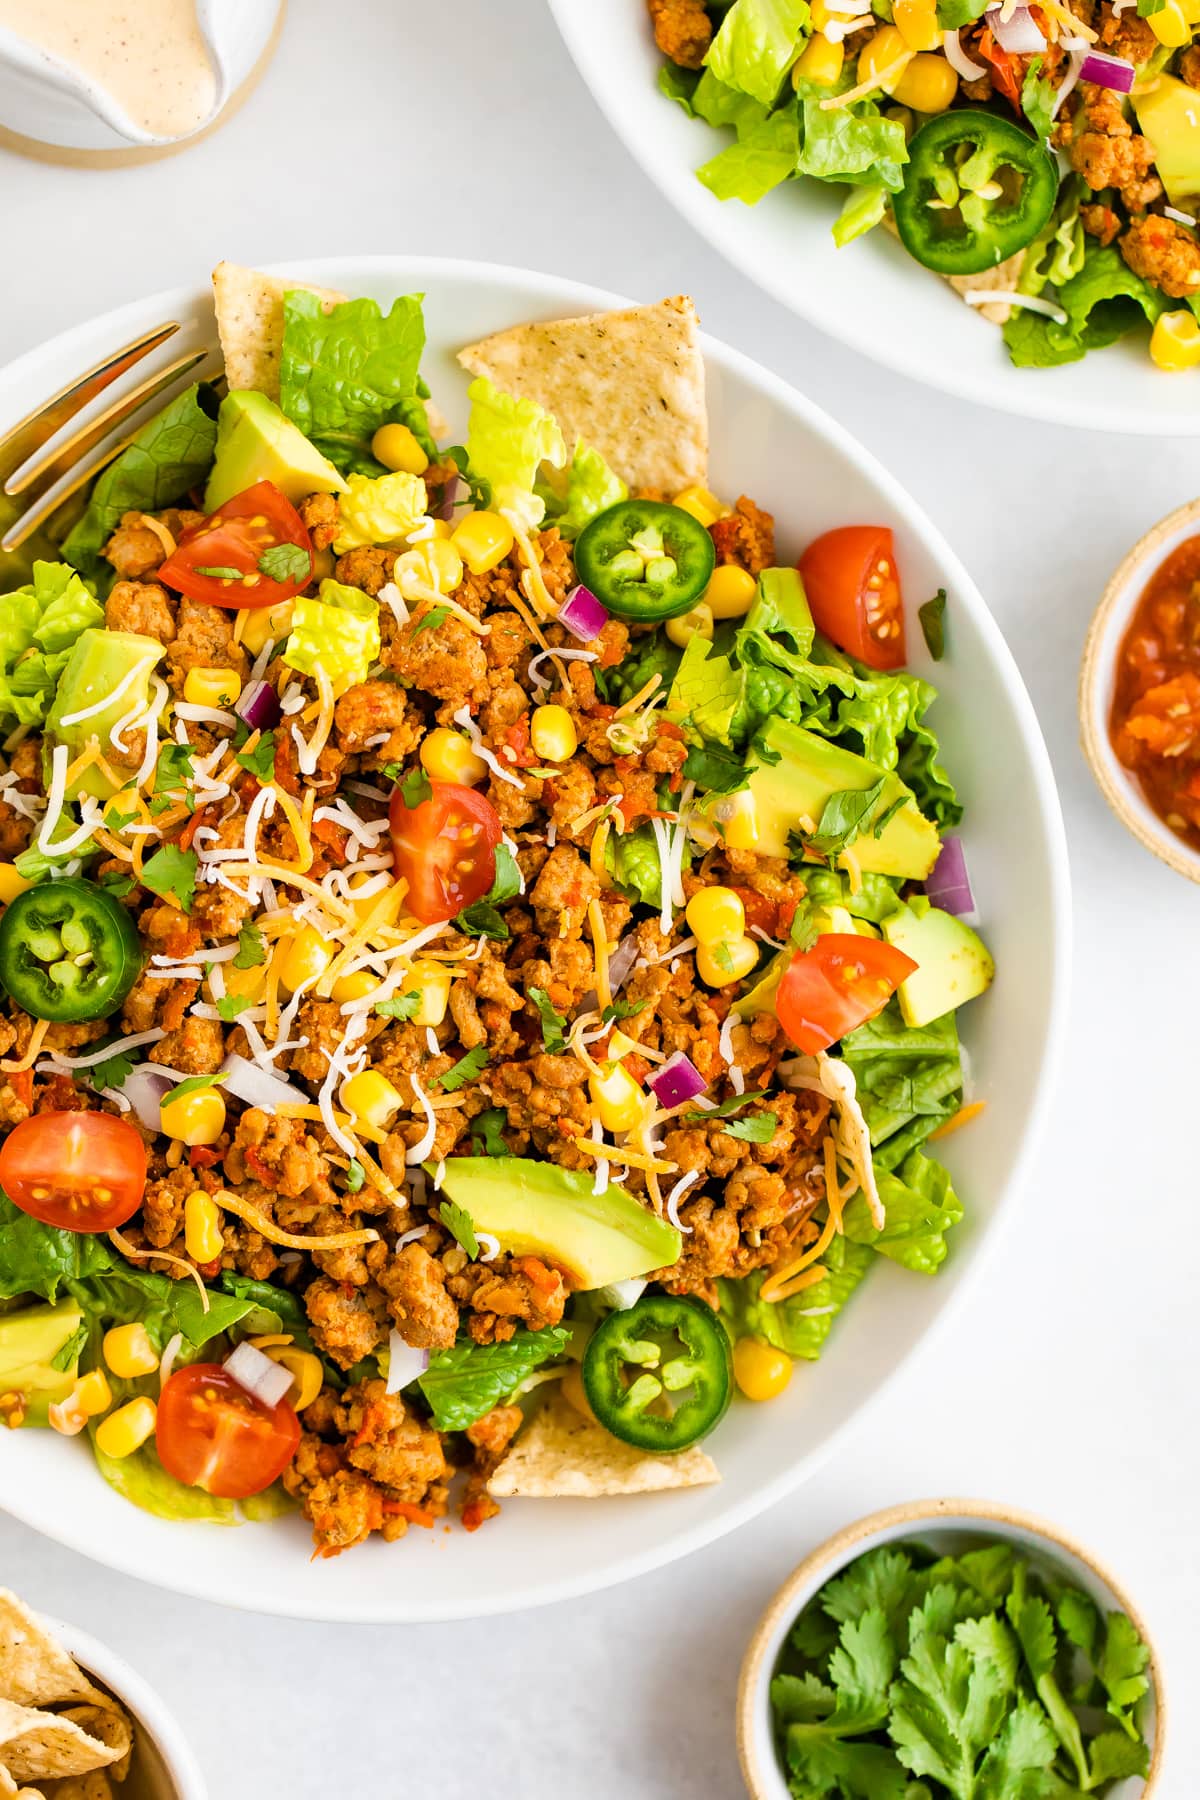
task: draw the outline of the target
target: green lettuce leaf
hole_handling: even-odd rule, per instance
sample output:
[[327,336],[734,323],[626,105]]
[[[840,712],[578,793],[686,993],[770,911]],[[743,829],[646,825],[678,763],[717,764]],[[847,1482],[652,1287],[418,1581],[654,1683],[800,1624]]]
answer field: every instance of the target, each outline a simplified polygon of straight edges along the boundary
[[300,596],[294,602],[290,634],[281,656],[285,664],[301,673],[314,674],[319,668],[329,677],[337,694],[366,680],[371,665],[378,659],[381,645],[377,601],[360,590],[327,578],[321,582],[317,597]]
[[345,301],[326,314],[317,295],[296,289],[284,296],[284,330],[280,366],[280,403],[282,410],[340,471],[380,475],[383,471],[370,449],[373,433],[386,422],[408,423],[429,452],[431,441],[423,406],[419,367],[426,337],[420,295],[397,298],[386,315],[373,299]]
[[86,509],[63,543],[62,556],[85,576],[107,590],[114,573],[99,554],[127,510],[155,512],[180,500],[191,488],[202,486],[212,462],[216,444],[218,399],[212,386],[202,382],[187,389],[138,431],[132,443],[98,476]]
[[605,845],[605,864],[616,883],[628,897],[655,909],[661,908],[661,862],[655,836],[650,823],[641,823],[631,831],[620,833],[610,830]]
[[589,521],[599,513],[627,498],[628,489],[625,483],[614,474],[601,454],[581,440],[577,440],[569,471],[565,507],[553,517],[561,536],[572,541]]
[[874,1261],[873,1248],[837,1235],[822,1260],[828,1272],[824,1279],[791,1298],[777,1302],[763,1302],[758,1295],[764,1278],[760,1272],[738,1280],[718,1279],[719,1312],[733,1339],[753,1335],[794,1357],[816,1361],[837,1315]]
[[657,81],[659,91],[680,105],[689,117],[696,117],[693,99],[701,75],[700,71],[683,68],[667,60],[660,68]]
[[620,664],[607,671],[596,665],[592,665],[602,697],[608,704],[618,705],[640,692],[654,674],[660,674],[662,688],[669,691],[682,658],[682,651],[671,643],[664,631],[654,631],[633,640],[626,656]]
[[418,1383],[432,1411],[434,1423],[440,1431],[462,1431],[495,1406],[507,1400],[527,1375],[544,1363],[561,1355],[572,1334],[560,1325],[535,1332],[519,1329],[508,1342],[479,1345],[466,1340],[431,1354],[429,1367]]
[[836,871],[814,867],[805,871],[807,897],[813,906],[841,906],[855,917],[877,924],[900,907],[900,879],[864,872],[858,890],[852,893],[848,877]]
[[839,248],[855,240],[882,222],[886,212],[888,190],[883,182],[852,186],[839,215],[832,228],[833,239]]
[[767,117],[769,106],[719,79],[711,68],[706,68],[692,92],[691,107],[694,116],[716,128],[731,127],[740,135],[751,130]]
[[1101,246],[1089,240],[1078,272],[1051,293],[1067,315],[1065,324],[1024,309],[1016,310],[1002,329],[1012,362],[1019,367],[1050,367],[1079,360],[1091,349],[1106,347],[1131,331],[1153,322],[1174,303],[1164,294],[1130,269],[1114,246]]
[[30,583],[0,598],[0,734],[7,734],[15,725],[38,726],[43,723],[73,645],[85,629],[104,626],[104,611],[75,570],[67,564],[35,561]]
[[962,1105],[963,1079],[955,1014],[951,1012],[921,1028],[906,1026],[894,998],[878,1015],[850,1033],[842,1040],[842,1056],[855,1077],[858,1098],[867,1122],[879,1167],[892,1168]]
[[785,74],[799,48],[801,35],[806,31],[810,18],[809,0],[735,0],[724,17],[705,59],[707,67],[720,82],[770,107],[777,97]]
[[558,469],[566,464],[566,451],[561,432],[553,418],[533,400],[504,394],[489,381],[480,377],[467,390],[471,405],[466,448],[472,474],[488,483],[495,507],[513,512],[527,529],[535,529],[544,517],[545,503],[534,492],[539,468],[544,462]]
[[[801,578],[797,570],[785,567],[764,569],[759,575],[757,593],[737,638],[739,655],[748,635],[762,640],[762,652],[769,659],[775,657],[782,647],[775,640],[785,640],[793,656],[803,661],[812,649],[815,633],[813,622]],[[791,656],[782,665],[791,667]]]
[[802,143],[796,171],[824,181],[842,181],[874,187],[881,184],[890,192],[898,192],[903,186],[902,167],[909,160],[904,130],[900,122],[882,117],[875,102],[867,98],[849,106],[825,109],[817,98],[802,101],[803,124]]
[[878,1186],[885,1213],[885,1226],[877,1229],[872,1223],[865,1199],[860,1193],[851,1200],[844,1214],[844,1229],[851,1242],[866,1244],[908,1269],[933,1275],[944,1261],[947,1253],[946,1232],[962,1220],[963,1210],[946,1171],[940,1164],[914,1149],[896,1172],[878,1171]]
[[697,169],[697,178],[720,200],[736,199],[748,205],[755,205],[769,192],[796,172],[800,146],[800,123],[797,103],[793,100],[773,113],[739,130],[738,140]]
[[957,30],[981,17],[990,0],[938,0],[937,9],[937,23],[940,31]]

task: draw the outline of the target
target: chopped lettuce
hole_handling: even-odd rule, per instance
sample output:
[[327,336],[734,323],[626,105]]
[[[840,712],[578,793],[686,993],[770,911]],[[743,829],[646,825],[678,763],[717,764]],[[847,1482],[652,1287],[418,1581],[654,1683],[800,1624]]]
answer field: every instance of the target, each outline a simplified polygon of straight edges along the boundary
[[[785,567],[764,569],[758,577],[758,591],[738,635],[739,650],[750,633],[765,640],[761,648],[768,660],[774,660],[780,647],[774,642],[776,638],[786,639],[794,656],[802,661],[808,657],[814,643],[815,629],[801,578],[797,570]],[[789,669],[793,666],[790,658],[781,665]]]
[[138,431],[130,445],[98,476],[86,509],[63,543],[62,556],[85,576],[108,589],[114,573],[101,557],[103,547],[127,510],[153,512],[177,502],[192,488],[203,484],[212,462],[216,446],[218,399],[212,386],[202,382],[187,389]]
[[883,117],[873,100],[865,99],[848,106],[825,109],[817,98],[802,100],[803,130],[797,172],[826,181],[843,181],[870,186],[881,184],[890,192],[898,192],[903,186],[902,166],[909,160],[903,124]]
[[865,872],[852,893],[849,877],[832,869],[806,866],[805,879],[808,900],[814,905],[828,909],[834,906],[841,906],[854,917],[875,924],[897,910],[901,903],[898,891],[901,878]]
[[634,640],[625,658],[614,668],[605,670],[598,665],[593,665],[599,690],[608,704],[619,705],[641,691],[655,673],[662,677],[662,688],[669,690],[682,657],[682,651],[671,643],[664,631],[654,631]]
[[865,1198],[859,1193],[849,1202],[844,1215],[844,1230],[853,1243],[868,1244],[888,1258],[915,1272],[935,1274],[947,1255],[946,1233],[963,1218],[963,1209],[944,1167],[915,1148],[895,1172],[879,1171],[879,1192],[886,1216],[882,1229],[873,1225]]
[[601,454],[581,440],[577,440],[568,475],[565,507],[555,515],[554,521],[562,537],[573,540],[588,522],[599,513],[627,498],[628,489],[625,483],[615,475]]
[[1067,315],[1065,324],[1025,309],[1016,309],[1002,329],[1012,362],[1019,367],[1053,367],[1079,360],[1091,349],[1105,347],[1137,328],[1152,323],[1174,303],[1167,296],[1130,269],[1114,246],[1104,246],[1088,241],[1080,269],[1050,294]]
[[[650,823],[644,822],[624,833],[610,831],[605,844],[605,859],[607,867],[617,885],[631,898],[657,910],[662,905],[662,887],[661,860],[656,836]],[[682,865],[686,870],[691,864],[690,846],[685,846]]]
[[881,182],[852,187],[832,228],[832,234],[836,245],[840,248],[860,237],[882,222],[886,212],[888,189]]
[[432,1412],[434,1424],[441,1431],[462,1431],[495,1406],[507,1400],[527,1375],[540,1365],[563,1354],[571,1334],[567,1327],[557,1326],[535,1331],[520,1329],[508,1341],[482,1345],[466,1341],[432,1353],[427,1371],[417,1379]]
[[297,672],[313,675],[320,669],[329,677],[337,696],[366,679],[371,666],[379,657],[381,645],[378,602],[359,589],[325,578],[316,597],[300,596],[294,601],[291,630],[281,659]]
[[875,1259],[872,1247],[837,1235],[821,1260],[828,1273],[823,1279],[789,1299],[764,1303],[759,1296],[764,1277],[760,1271],[741,1279],[718,1279],[720,1316],[735,1341],[744,1336],[755,1336],[794,1357],[816,1361],[837,1316]]
[[963,1095],[963,1076],[955,1015],[952,1011],[921,1028],[906,1026],[894,998],[880,1013],[842,1039],[842,1057],[855,1076],[857,1095],[870,1131],[876,1166],[892,1169],[961,1107]]
[[65,563],[34,562],[31,583],[0,598],[0,733],[7,734],[15,725],[38,726],[43,723],[73,645],[84,630],[104,624],[104,611],[75,570]]
[[356,473],[349,474],[346,491],[340,498],[337,538],[334,547],[338,555],[359,547],[396,544],[406,539],[427,517],[427,491],[421,477],[402,472],[392,472],[374,478]]
[[489,485],[494,506],[515,516],[526,529],[535,529],[544,517],[545,502],[534,493],[538,472],[543,462],[560,469],[566,464],[566,451],[560,429],[554,419],[533,400],[504,394],[486,379],[473,381],[467,393],[472,403],[467,436],[467,454],[471,472]]
[[326,314],[317,296],[301,289],[285,294],[283,340],[280,367],[280,403],[282,410],[340,471],[379,475],[383,470],[370,451],[374,432],[384,423],[401,422],[413,429],[429,455],[433,447],[423,404],[419,365],[426,337],[420,296],[397,297],[386,315],[374,300],[358,299],[341,303]]
[[795,173],[800,152],[800,123],[797,103],[793,101],[786,106],[740,129],[737,141],[697,168],[697,177],[718,200],[736,199],[748,205],[755,205],[768,193]]
[[735,0],[724,17],[705,59],[707,67],[720,82],[769,106],[777,99],[783,78],[799,48],[801,37],[811,21],[808,0]]

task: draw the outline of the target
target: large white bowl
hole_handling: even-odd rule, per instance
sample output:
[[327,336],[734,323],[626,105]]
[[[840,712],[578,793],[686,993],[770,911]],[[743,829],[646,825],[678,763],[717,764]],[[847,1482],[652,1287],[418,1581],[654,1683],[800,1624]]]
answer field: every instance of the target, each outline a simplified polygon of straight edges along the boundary
[[732,140],[732,134],[691,119],[656,88],[662,59],[651,36],[644,0],[549,0],[549,5],[576,65],[617,135],[662,193],[709,243],[782,304],[852,347],[924,384],[1013,413],[1063,424],[1132,433],[1190,435],[1200,432],[1200,395],[1195,382],[1158,371],[1147,356],[1145,336],[1088,355],[1083,361],[1057,370],[1017,369],[1010,364],[999,329],[976,316],[941,279],[919,267],[882,228],[840,251],[830,235],[845,188],[809,181],[788,181],[753,208],[735,200],[719,201],[696,179],[694,170]]
[[[711,1445],[725,1477],[720,1485],[683,1493],[612,1500],[506,1503],[502,1517],[477,1534],[414,1531],[399,1547],[373,1543],[335,1560],[309,1565],[306,1527],[298,1519],[233,1529],[162,1522],[134,1510],[101,1481],[83,1447],[46,1432],[0,1432],[0,1503],[33,1526],[108,1565],[205,1599],[297,1616],[360,1621],[408,1621],[481,1615],[559,1599],[636,1575],[696,1548],[751,1517],[808,1477],[970,1286],[1028,1165],[1045,1114],[1064,1015],[1069,947],[1068,877],[1062,824],[1050,767],[1035,717],[1011,655],[964,568],[896,481],[838,426],[799,394],[737,352],[706,339],[715,488],[726,494],[748,493],[776,511],[783,557],[829,525],[864,520],[892,525],[908,600],[913,664],[945,691],[936,713],[946,759],[967,804],[966,840],[979,906],[999,970],[995,988],[965,1016],[965,1035],[986,1112],[944,1147],[969,1213],[945,1270],[933,1281],[880,1262],[832,1335],[824,1361],[802,1371],[770,1413],[735,1405]],[[460,431],[464,423],[464,380],[452,356],[457,347],[508,324],[617,304],[611,296],[539,275],[466,263],[376,256],[298,264],[288,271],[358,295],[424,291],[429,344],[424,367],[437,400]],[[208,294],[198,288],[159,295],[82,326],[23,358],[0,377],[0,430],[100,354],[166,316],[211,326]],[[941,586],[948,590],[948,656],[935,668],[923,649],[914,607]]]

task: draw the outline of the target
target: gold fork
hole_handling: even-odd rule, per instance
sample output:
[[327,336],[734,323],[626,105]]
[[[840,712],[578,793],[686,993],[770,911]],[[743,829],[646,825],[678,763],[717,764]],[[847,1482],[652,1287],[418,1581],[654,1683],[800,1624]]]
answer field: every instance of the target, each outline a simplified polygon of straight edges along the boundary
[[[178,321],[168,321],[140,335],[69,382],[0,437],[0,475],[6,500],[0,501],[0,519],[6,527],[0,542],[0,552],[15,553],[70,499],[128,446],[136,432],[105,442],[127,420],[211,355],[210,345],[178,357],[159,372],[151,374],[81,425],[61,444],[44,450],[63,428],[91,405],[107,388],[182,329]],[[89,453],[103,443],[102,453],[88,461]]]

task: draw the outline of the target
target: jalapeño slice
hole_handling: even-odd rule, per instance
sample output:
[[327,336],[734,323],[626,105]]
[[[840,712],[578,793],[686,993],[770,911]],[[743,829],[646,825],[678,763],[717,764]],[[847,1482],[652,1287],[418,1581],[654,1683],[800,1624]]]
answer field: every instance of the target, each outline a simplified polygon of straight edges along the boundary
[[0,922],[0,981],[13,1001],[31,1016],[56,1023],[85,1021],[109,1015],[121,1006],[142,968],[143,958],[136,927],[128,912],[114,896],[85,878],[70,878],[43,883],[22,893],[8,905]]
[[715,549],[707,529],[682,508],[662,502],[630,499],[605,509],[587,524],[575,543],[575,565],[580,580],[611,613],[630,620],[652,622],[672,618],[688,610],[707,587],[715,566]]
[[892,197],[897,232],[911,255],[924,266],[944,275],[972,275],[994,268],[1029,244],[1049,218],[1058,195],[1059,173],[1046,145],[1011,121],[981,110],[966,109],[943,113],[928,120],[911,139],[903,189]]
[[588,1343],[581,1370],[585,1394],[599,1422],[614,1436],[642,1450],[663,1455],[683,1450],[711,1432],[726,1412],[732,1393],[732,1364],[729,1340],[715,1313],[705,1303],[686,1297],[647,1295],[630,1308],[613,1312],[599,1325]]

